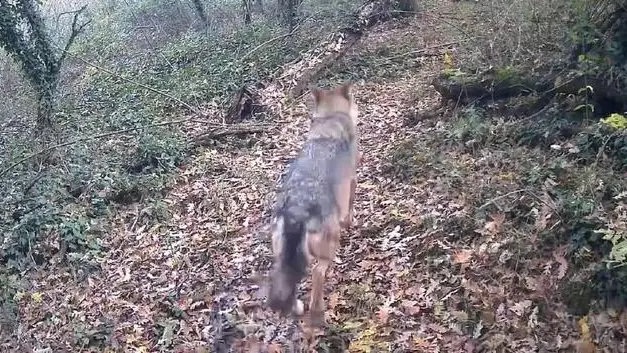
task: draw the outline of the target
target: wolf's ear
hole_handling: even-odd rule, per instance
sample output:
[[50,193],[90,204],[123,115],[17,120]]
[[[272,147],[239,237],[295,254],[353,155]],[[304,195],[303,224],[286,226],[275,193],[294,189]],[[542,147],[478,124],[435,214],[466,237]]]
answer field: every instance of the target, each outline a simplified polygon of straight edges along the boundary
[[315,105],[319,103],[321,99],[323,94],[322,90],[316,87],[312,86],[310,88],[314,101]]
[[339,94],[348,100],[350,100],[351,99],[352,83],[348,82],[346,82],[336,89],[336,90]]

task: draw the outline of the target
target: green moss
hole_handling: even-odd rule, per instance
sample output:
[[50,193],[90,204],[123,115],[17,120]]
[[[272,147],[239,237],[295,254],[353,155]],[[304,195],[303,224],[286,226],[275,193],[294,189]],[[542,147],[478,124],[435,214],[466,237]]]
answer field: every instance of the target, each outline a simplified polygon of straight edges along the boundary
[[446,69],[442,71],[443,77],[455,83],[463,85],[478,81],[478,78],[476,76],[466,72],[464,72],[458,69]]
[[518,70],[511,66],[506,66],[506,67],[495,69],[495,80],[497,84],[509,83],[516,82],[518,78],[519,78],[521,74]]
[[614,113],[604,119],[601,119],[601,122],[605,124],[610,126],[615,129],[623,129],[627,128],[627,119],[626,117],[622,115],[617,113]]
[[449,79],[457,76],[463,74],[460,69],[444,69],[442,72],[442,74],[445,78]]

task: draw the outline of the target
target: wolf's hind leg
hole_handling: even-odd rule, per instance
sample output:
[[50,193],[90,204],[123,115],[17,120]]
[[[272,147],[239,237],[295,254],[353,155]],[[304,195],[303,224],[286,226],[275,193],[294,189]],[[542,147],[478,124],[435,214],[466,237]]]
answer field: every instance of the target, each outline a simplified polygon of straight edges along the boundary
[[336,255],[340,240],[340,225],[336,217],[332,217],[334,218],[326,224],[324,232],[313,234],[309,239],[309,249],[313,257],[317,258],[317,262],[312,271],[312,289],[309,308],[310,312],[311,324],[315,326],[322,326],[324,323],[324,314],[326,307],[324,300],[324,290],[326,279],[326,273]]
[[355,200],[351,200],[354,186],[353,185],[354,178],[346,178],[341,184],[337,186],[336,196],[336,200],[339,213],[339,223],[342,228],[346,229],[352,225],[352,220],[353,214],[351,210],[351,203]]
[[346,228],[350,227],[355,223],[354,212],[354,208],[356,185],[356,178],[352,177],[350,185],[350,190],[349,201],[347,218],[344,222]]

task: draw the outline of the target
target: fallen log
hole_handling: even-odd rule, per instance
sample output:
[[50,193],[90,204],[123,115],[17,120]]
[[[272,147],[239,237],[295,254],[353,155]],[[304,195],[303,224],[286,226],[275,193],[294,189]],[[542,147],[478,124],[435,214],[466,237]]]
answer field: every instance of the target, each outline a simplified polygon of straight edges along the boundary
[[432,84],[445,102],[450,100],[464,104],[481,101],[486,99],[497,100],[546,91],[552,87],[547,83],[535,77],[528,77],[511,68],[494,68],[481,73],[475,74],[458,70],[445,70],[432,80]]
[[[627,94],[610,85],[607,81],[597,77],[578,75],[548,77],[543,79],[530,75],[526,75],[510,68],[494,68],[485,72],[476,74],[457,70],[445,70],[432,80],[432,84],[441,97],[443,103],[450,101],[463,105],[474,103],[483,104],[487,102],[508,101],[506,105],[512,115],[528,115],[540,109],[557,97],[564,96],[585,97],[587,104],[594,106],[593,113],[597,116],[602,116],[615,112],[624,112],[627,108]],[[513,98],[529,97],[518,102]]]

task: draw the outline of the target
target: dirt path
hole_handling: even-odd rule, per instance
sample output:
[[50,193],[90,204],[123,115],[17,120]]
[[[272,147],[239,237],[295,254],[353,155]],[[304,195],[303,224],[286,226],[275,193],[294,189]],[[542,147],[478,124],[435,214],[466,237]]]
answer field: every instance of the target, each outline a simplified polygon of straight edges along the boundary
[[[439,100],[429,83],[433,74],[441,70],[441,56],[406,56],[393,77],[358,83],[355,92],[361,110],[361,141],[365,162],[360,170],[356,211],[359,226],[343,238],[342,247],[328,283],[328,329],[313,341],[319,350],[360,352],[379,351],[412,352],[545,352],[566,349],[579,336],[573,318],[561,311],[545,311],[545,307],[564,309],[542,290],[555,287],[552,278],[564,270],[558,254],[550,260],[538,259],[520,266],[504,258],[514,233],[506,233],[499,215],[478,222],[473,218],[477,205],[472,196],[510,170],[504,161],[492,162],[480,155],[464,154],[437,139],[451,123],[431,119],[407,128],[405,120],[417,111],[434,110]],[[289,320],[281,320],[264,309],[258,278],[268,270],[270,261],[269,238],[264,229],[276,182],[289,159],[296,154],[307,128],[308,110],[304,101],[284,108],[279,128],[235,150],[218,145],[200,153],[186,168],[166,200],[172,219],[162,225],[142,226],[141,209],[118,220],[116,227],[108,230],[106,258],[74,273],[47,271],[31,278],[33,288],[45,293],[45,300],[21,307],[24,317],[32,318],[23,334],[34,342],[49,342],[60,351],[80,346],[99,344],[125,352],[134,347],[140,351],[255,351],[259,346],[271,351],[281,345],[304,348],[305,335],[300,326]],[[438,23],[417,17],[406,24],[395,22],[376,27],[346,59],[373,56],[396,46],[434,47],[451,41]],[[498,187],[512,188],[504,177]],[[410,153],[399,147],[409,144]],[[503,157],[507,152],[491,151]]]

